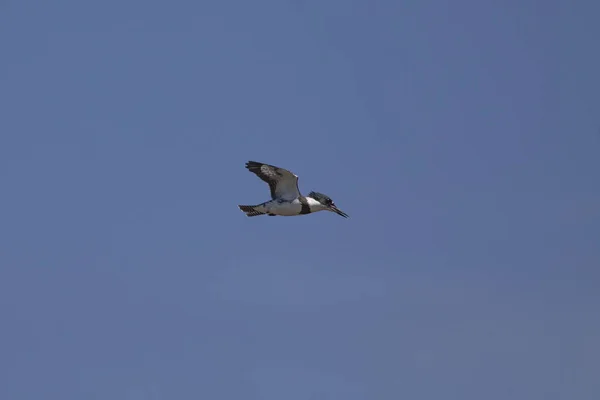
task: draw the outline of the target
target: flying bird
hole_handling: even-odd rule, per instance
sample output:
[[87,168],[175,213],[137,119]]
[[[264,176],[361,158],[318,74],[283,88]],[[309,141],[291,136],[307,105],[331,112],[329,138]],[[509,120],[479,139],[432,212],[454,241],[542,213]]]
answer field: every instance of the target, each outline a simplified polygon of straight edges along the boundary
[[298,186],[298,176],[285,169],[271,165],[248,160],[246,164],[246,168],[268,184],[270,189],[271,200],[257,205],[237,205],[248,217],[263,215],[276,216],[289,216],[304,215],[321,211],[330,211],[348,219],[349,216],[338,208],[332,200],[327,196],[321,193],[311,191],[308,196],[303,196],[300,192]]

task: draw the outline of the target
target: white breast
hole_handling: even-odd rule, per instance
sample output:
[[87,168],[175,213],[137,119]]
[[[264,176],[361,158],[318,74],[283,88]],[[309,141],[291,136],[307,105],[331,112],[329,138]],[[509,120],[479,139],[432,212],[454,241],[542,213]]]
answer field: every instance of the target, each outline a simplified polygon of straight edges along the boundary
[[290,202],[285,202],[279,203],[275,201],[271,202],[268,207],[268,212],[278,215],[285,216],[290,216],[299,215],[302,208],[301,203],[297,199]]

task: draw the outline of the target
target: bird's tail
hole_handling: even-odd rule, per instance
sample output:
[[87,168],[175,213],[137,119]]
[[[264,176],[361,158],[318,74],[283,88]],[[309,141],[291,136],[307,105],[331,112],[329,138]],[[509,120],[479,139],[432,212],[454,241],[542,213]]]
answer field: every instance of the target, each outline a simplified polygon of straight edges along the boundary
[[238,205],[241,211],[242,211],[249,217],[257,216],[266,214],[266,213],[256,210],[258,209],[255,209],[262,205],[258,205],[250,206],[248,205]]

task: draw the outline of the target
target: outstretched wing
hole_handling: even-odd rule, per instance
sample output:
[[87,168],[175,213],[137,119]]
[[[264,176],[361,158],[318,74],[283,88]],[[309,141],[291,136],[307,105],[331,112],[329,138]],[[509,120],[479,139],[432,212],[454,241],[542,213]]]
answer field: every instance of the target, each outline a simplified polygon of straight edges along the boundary
[[300,196],[300,193],[298,187],[298,177],[288,170],[271,165],[252,161],[248,161],[246,164],[246,168],[255,174],[269,185],[272,199],[280,198],[286,200],[292,200]]

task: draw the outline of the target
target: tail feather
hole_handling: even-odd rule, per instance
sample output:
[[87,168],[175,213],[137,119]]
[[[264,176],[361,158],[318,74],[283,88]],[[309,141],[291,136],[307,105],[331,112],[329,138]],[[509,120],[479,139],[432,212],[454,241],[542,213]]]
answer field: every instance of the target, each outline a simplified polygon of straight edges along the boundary
[[258,211],[254,208],[258,206],[239,205],[238,206],[242,212],[243,211],[248,217],[258,216],[261,215],[265,215],[265,213]]

